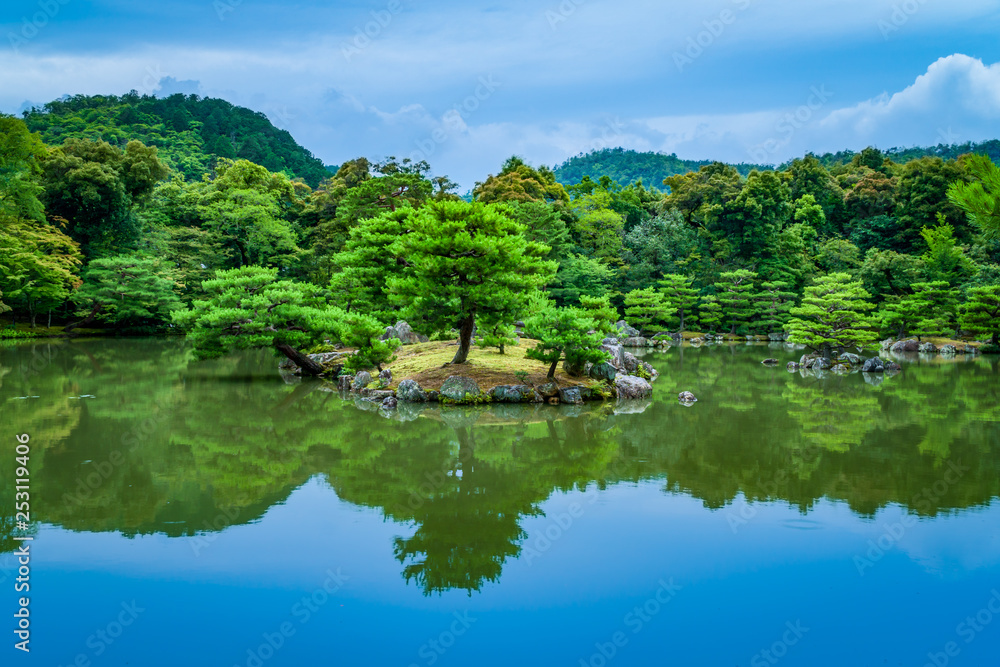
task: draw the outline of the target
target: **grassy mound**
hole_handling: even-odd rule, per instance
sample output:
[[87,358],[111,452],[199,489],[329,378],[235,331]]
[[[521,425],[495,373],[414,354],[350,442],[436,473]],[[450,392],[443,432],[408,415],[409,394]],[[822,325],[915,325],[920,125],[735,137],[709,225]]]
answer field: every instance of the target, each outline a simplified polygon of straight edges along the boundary
[[[520,346],[508,346],[503,356],[495,349],[473,348],[466,363],[459,365],[450,365],[457,349],[457,341],[440,341],[404,346],[397,351],[397,360],[388,365],[394,375],[391,388],[395,389],[403,379],[413,379],[425,390],[440,390],[442,384],[450,375],[463,376],[473,378],[484,391],[494,386],[525,384],[538,386],[547,382],[548,364],[527,358],[525,354],[526,347],[531,344],[522,339]],[[574,378],[563,372],[561,362],[554,379],[560,385],[598,386],[599,382],[586,378]]]

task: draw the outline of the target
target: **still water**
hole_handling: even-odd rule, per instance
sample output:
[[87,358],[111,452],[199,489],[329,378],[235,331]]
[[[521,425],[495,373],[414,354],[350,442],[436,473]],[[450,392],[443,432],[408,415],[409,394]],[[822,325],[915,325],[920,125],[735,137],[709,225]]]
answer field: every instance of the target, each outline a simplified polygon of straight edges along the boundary
[[[4,664],[261,667],[331,665],[614,665],[998,665],[1000,660],[1000,371],[997,359],[908,359],[901,375],[871,384],[859,374],[820,378],[789,373],[782,366],[799,353],[757,345],[675,349],[645,357],[661,372],[654,399],[639,404],[404,410],[389,417],[342,399],[318,383],[285,384],[268,353],[250,353],[211,362],[195,362],[179,339],[7,344],[0,349],[0,408],[2,416],[0,591]],[[16,433],[31,435],[31,654],[13,649],[17,532],[12,521]],[[682,389],[700,397],[692,408],[676,403]],[[778,357],[782,367],[761,367],[764,356]]]

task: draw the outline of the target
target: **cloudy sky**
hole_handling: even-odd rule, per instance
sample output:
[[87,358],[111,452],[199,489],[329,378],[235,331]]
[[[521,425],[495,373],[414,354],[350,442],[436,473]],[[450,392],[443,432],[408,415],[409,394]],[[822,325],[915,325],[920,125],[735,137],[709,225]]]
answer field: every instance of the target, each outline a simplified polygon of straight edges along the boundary
[[466,190],[515,152],[533,163],[552,165],[581,152],[612,146],[673,152],[685,158],[776,163],[805,152],[947,143],[1000,137],[1000,0],[688,0],[508,0],[504,2],[389,0],[331,2],[259,0],[4,0],[0,21],[0,112],[13,113],[67,94],[184,92],[219,97],[263,112],[329,165],[361,155],[378,158],[390,155],[428,159],[436,174],[449,174]]

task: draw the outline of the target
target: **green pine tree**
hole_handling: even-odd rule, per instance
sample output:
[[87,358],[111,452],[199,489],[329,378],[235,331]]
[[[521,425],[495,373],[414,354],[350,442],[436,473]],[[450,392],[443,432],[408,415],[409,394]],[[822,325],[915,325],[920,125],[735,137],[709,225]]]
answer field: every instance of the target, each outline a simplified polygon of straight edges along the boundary
[[97,319],[126,328],[136,328],[162,325],[170,321],[172,312],[181,308],[182,304],[175,291],[176,285],[160,268],[157,260],[131,255],[119,255],[91,261],[83,275],[84,282],[74,296],[75,301],[95,313]]
[[459,346],[452,363],[461,364],[466,362],[472,343],[473,329],[478,317],[487,321],[512,320],[521,314],[531,294],[550,281],[556,272],[557,264],[541,259],[550,251],[547,246],[527,241],[524,235],[525,228],[488,205],[458,201],[439,201],[411,211],[406,224],[411,231],[400,239],[399,254],[412,267],[407,275],[389,280],[389,288],[396,299],[406,307],[408,321],[424,323],[429,330],[442,331],[453,327],[459,329]]
[[715,332],[721,323],[722,317],[722,307],[716,295],[705,295],[700,298],[699,313],[699,321],[706,334]]
[[682,333],[689,327],[697,325],[697,319],[695,313],[695,308],[699,300],[699,291],[692,287],[693,278],[678,274],[666,274],[659,283],[667,303],[671,307],[675,309],[675,314],[671,320],[670,325],[676,325],[678,333]]
[[849,347],[865,348],[876,340],[877,335],[872,318],[867,314],[875,307],[868,301],[870,294],[863,289],[861,281],[853,281],[848,273],[834,273],[815,279],[813,286],[807,286],[800,306],[791,309],[792,318],[785,327],[790,334],[789,340],[823,352],[825,356],[830,356],[834,350],[842,350]]
[[782,331],[790,316],[790,310],[795,304],[796,295],[791,289],[789,283],[781,281],[771,281],[762,283],[759,290],[754,296],[753,300],[755,310],[759,317],[755,328],[765,333],[774,333]]
[[527,350],[526,356],[550,364],[548,378],[553,379],[559,361],[564,359],[568,368],[582,369],[587,362],[600,363],[607,360],[609,355],[601,349],[603,335],[598,329],[599,324],[588,311],[580,308],[548,308],[526,320],[526,334],[537,341],[536,346]]
[[754,304],[753,300],[754,288],[754,281],[757,276],[755,272],[741,269],[734,271],[722,273],[719,282],[715,283],[718,293],[718,300],[723,309],[725,320],[730,327],[730,333],[735,334],[738,328],[746,326],[754,315]]
[[978,334],[991,335],[990,351],[997,352],[1000,345],[1000,285],[989,285],[969,289],[968,299],[961,309],[961,325],[963,329]]
[[669,304],[663,294],[651,286],[649,289],[634,290],[626,294],[624,300],[626,316],[631,325],[639,329],[642,334],[651,333],[658,327],[653,325],[663,326],[668,317],[673,315],[676,309]]

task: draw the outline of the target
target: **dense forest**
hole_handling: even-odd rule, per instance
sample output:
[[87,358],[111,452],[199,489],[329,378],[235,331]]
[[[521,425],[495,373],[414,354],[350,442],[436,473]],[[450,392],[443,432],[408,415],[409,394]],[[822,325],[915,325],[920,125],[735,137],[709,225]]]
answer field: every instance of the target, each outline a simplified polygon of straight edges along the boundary
[[246,159],[293,178],[299,177],[312,187],[331,175],[321,162],[297,143],[287,131],[276,128],[264,114],[230,104],[225,100],[178,94],[163,98],[133,92],[122,96],[69,96],[24,113],[24,119],[30,130],[39,133],[46,144],[57,145],[69,139],[101,140],[123,149],[132,139],[157,148],[160,159],[172,170],[190,180],[197,180],[210,172],[216,158]]
[[[642,152],[621,148],[605,148],[570,158],[554,168],[556,179],[564,185],[575,185],[587,177],[596,180],[605,175],[618,183],[629,184],[640,181],[645,185],[660,188],[667,177],[693,172],[713,163],[709,160],[682,160],[675,155],[652,152]],[[742,163],[732,165],[741,175],[746,176],[754,169],[761,170],[771,169],[771,165],[761,165]]]
[[[360,156],[318,181],[288,167],[293,155],[314,166],[304,151],[268,152],[295,143],[260,116],[213,99],[124,97],[60,101],[20,119],[0,116],[0,307],[21,324],[64,323],[67,329],[98,325],[117,332],[149,332],[175,326],[200,327],[206,354],[220,353],[242,333],[241,345],[287,336],[308,348],[310,327],[329,332],[350,321],[338,334],[369,350],[373,366],[392,351],[372,349],[374,335],[403,315],[427,335],[459,329],[465,352],[475,330],[481,344],[503,347],[514,320],[544,311],[534,330],[551,334],[542,357],[558,359],[574,329],[605,331],[622,314],[645,334],[682,330],[754,334],[788,331],[812,346],[866,346],[882,335],[953,336],[969,334],[996,338],[1000,322],[1000,171],[986,156],[923,157],[902,162],[871,147],[831,167],[809,154],[777,170],[742,170],[719,162],[668,176],[656,185],[615,179],[621,168],[565,186],[555,170],[513,157],[473,188],[471,202],[461,201],[448,177],[430,177],[430,165],[392,158],[376,163]],[[249,302],[268,313],[251,337],[243,327]],[[226,137],[234,150],[225,155],[203,150],[207,136],[214,150]],[[225,125],[238,117],[260,123],[246,123],[239,132]],[[147,127],[146,142],[122,130]],[[624,163],[638,153],[605,151]],[[249,145],[263,164],[239,156]]]

